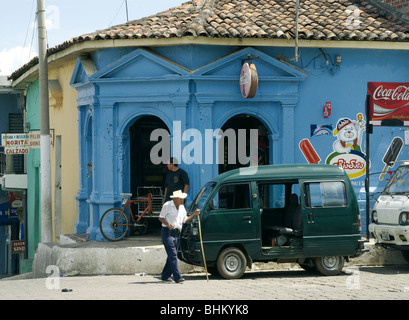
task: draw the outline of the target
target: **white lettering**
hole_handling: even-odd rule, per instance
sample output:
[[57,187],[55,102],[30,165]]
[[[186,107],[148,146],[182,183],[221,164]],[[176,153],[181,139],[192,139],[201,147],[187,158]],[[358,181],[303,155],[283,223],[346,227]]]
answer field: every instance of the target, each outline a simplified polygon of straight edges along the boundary
[[58,266],[53,265],[49,265],[46,269],[46,273],[48,276],[46,280],[46,288],[51,290],[52,289],[60,289],[59,269]]
[[229,315],[248,314],[248,305],[205,305],[205,315],[209,315],[209,314],[213,315],[217,314],[218,315]]
[[169,304],[165,307],[161,307],[160,314],[163,315],[186,315],[190,318],[192,315],[194,311],[194,307],[173,307]]
[[384,89],[383,85],[380,85],[374,90],[373,95],[374,100],[387,100],[398,101],[409,100],[409,88],[404,86],[399,86],[394,89],[392,88],[388,89]]
[[[203,144],[204,146],[205,164],[213,164],[214,146],[216,150],[216,164],[224,164],[227,159],[227,164],[236,164],[237,159],[241,165],[250,165],[256,169],[258,164],[258,129],[250,129],[249,138],[246,129],[238,129],[237,138],[235,129],[230,128],[224,131],[220,129],[205,129],[205,139],[204,144],[202,135],[199,130],[192,128],[185,130],[182,134],[180,121],[174,121],[172,138],[173,148],[173,155],[179,162],[181,158],[185,164],[203,164]],[[160,141],[151,148],[150,155],[151,162],[154,164],[167,163],[170,157],[170,137],[168,131],[164,129],[156,129],[151,132],[150,141]],[[227,155],[225,152],[225,138],[227,138]],[[182,142],[190,142],[182,149]]]

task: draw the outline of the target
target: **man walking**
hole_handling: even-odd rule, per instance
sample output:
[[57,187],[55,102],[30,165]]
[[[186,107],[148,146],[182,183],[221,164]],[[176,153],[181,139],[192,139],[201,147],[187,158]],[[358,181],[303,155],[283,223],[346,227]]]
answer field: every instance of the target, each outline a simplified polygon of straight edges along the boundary
[[189,222],[194,217],[201,213],[198,208],[193,214],[188,217],[185,209],[183,205],[183,202],[187,195],[180,190],[176,190],[170,197],[172,200],[165,202],[160,213],[159,218],[162,224],[162,229],[161,233],[162,239],[167,255],[167,260],[161,275],[161,280],[166,281],[172,281],[171,277],[173,274],[173,280],[177,283],[183,282],[184,280],[178,269],[178,261],[177,254],[179,243],[179,236],[183,223]]

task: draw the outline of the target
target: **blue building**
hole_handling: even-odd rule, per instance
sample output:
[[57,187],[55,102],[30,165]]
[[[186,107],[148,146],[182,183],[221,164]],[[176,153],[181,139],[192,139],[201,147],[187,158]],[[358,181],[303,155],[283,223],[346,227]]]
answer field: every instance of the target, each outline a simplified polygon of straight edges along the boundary
[[[26,190],[21,188],[17,181],[26,179],[25,170],[25,160],[23,154],[15,155],[9,153],[5,151],[3,144],[0,148],[0,241],[0,277],[13,275],[19,272],[19,261],[21,266],[25,257],[25,251],[18,255],[12,252],[12,241],[19,240],[25,240],[24,233],[26,225],[25,202]],[[24,132],[24,123],[23,118],[24,102],[21,91],[13,89],[11,85],[11,81],[8,81],[6,76],[0,76],[0,106],[2,115],[0,121],[0,130],[2,134],[19,133]]]
[[[181,168],[187,171],[191,181],[187,201],[191,201],[202,185],[217,174],[241,165],[249,165],[239,159],[239,152],[251,153],[249,137],[240,139],[240,129],[258,130],[259,164],[310,163],[326,163],[344,165],[348,170],[362,207],[363,232],[365,228],[365,168],[367,160],[365,101],[369,82],[408,82],[409,37],[408,22],[391,8],[379,8],[376,1],[301,1],[298,21],[296,17],[295,1],[256,1],[198,0],[189,2],[156,15],[79,37],[49,50],[49,56],[78,56],[70,85],[78,91],[78,117],[80,168],[76,233],[89,233],[91,239],[102,240],[98,222],[107,208],[120,205],[122,192],[137,193],[139,186],[164,186],[164,165],[152,162],[152,151],[160,158],[169,153],[179,158]],[[394,137],[405,138],[405,129],[401,127],[377,127],[371,136],[370,171],[380,172],[385,165],[382,160],[386,150]],[[231,128],[237,139],[232,145],[227,143],[219,150],[216,142],[219,128],[225,133]],[[388,175],[380,181],[378,174],[370,177],[371,192],[381,191],[388,179]],[[257,78],[252,85],[253,97],[246,97],[242,90],[247,76]],[[355,131],[350,143],[341,137],[341,130],[352,125]],[[162,138],[170,140],[170,149],[163,148],[157,153]],[[405,144],[398,155],[398,159],[407,158],[408,148]],[[242,67],[246,64],[257,69],[245,74]]]

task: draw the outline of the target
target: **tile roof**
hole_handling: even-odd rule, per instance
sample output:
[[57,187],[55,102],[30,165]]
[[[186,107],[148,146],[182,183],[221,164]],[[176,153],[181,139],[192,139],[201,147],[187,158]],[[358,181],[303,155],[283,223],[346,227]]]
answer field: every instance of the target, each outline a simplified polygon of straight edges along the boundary
[[[191,1],[152,16],[133,21],[72,39],[73,43],[90,40],[111,39],[169,38],[186,36],[218,38],[275,38],[294,39],[295,0],[202,0],[202,5],[194,5],[199,1]],[[328,40],[394,40],[409,41],[409,24],[402,21],[392,14],[379,9],[367,1],[335,0],[300,0],[299,23],[299,39]]]
[[[111,39],[160,39],[179,38],[187,36],[195,37],[216,38],[285,39],[295,39],[295,0],[192,0],[181,5],[148,17],[76,37],[47,50],[49,55],[63,50],[77,43]],[[380,4],[375,0],[360,1],[356,0],[300,0],[299,21],[299,39],[316,40],[385,41],[409,42],[409,21],[402,17],[397,11],[386,5]],[[16,80],[22,73],[19,69],[10,77]],[[38,63],[38,59],[34,59],[30,62],[33,66]]]

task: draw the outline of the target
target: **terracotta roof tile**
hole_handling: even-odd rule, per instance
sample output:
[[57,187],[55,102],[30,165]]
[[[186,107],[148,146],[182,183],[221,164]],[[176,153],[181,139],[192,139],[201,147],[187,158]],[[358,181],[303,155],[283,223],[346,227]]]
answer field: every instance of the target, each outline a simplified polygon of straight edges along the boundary
[[[251,38],[294,39],[295,33],[294,23],[295,19],[295,0],[193,0],[157,14],[127,23],[73,38],[48,50],[49,55],[63,50],[77,43],[107,39],[179,38],[185,36],[213,38]],[[383,4],[379,7],[374,1],[342,0],[300,0],[299,21],[299,39],[318,40],[397,41],[409,41],[409,20],[404,20],[399,13]],[[25,66],[15,72],[10,78],[16,79],[30,67]],[[28,64],[34,65],[38,62],[34,59]]]
[[[188,35],[198,37],[255,37],[282,38],[284,34],[287,39],[294,38],[295,0],[204,0],[201,6],[197,6],[194,1],[187,2],[179,6],[148,17],[72,39],[74,43],[84,41],[103,39],[143,38],[155,37],[160,38],[172,36],[177,37]],[[301,39],[351,40],[356,36],[361,39],[371,38],[381,40],[391,40],[408,41],[409,35],[407,24],[392,14],[387,14],[366,1],[342,0],[300,0],[299,26],[301,31],[299,35]],[[353,9],[359,9],[359,25],[351,26],[353,16],[357,14]],[[57,51],[65,43],[50,50]],[[352,28],[356,32],[344,32]]]

